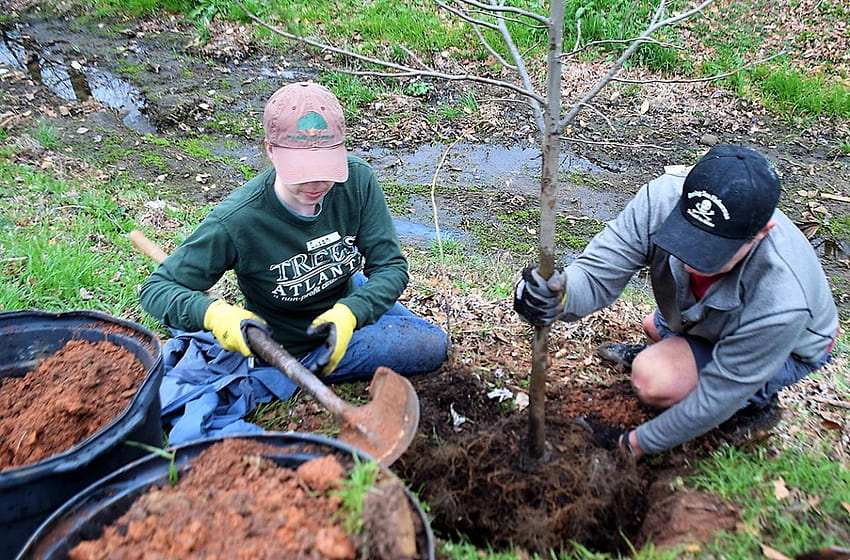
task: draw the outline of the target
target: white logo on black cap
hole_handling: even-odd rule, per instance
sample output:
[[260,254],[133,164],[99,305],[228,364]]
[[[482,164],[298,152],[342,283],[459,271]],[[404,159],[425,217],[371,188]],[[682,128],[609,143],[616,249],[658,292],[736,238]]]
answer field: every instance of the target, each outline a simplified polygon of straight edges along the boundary
[[713,194],[707,192],[702,190],[687,193],[688,200],[699,197],[692,208],[687,209],[686,212],[690,217],[707,226],[712,228],[716,227],[714,220],[716,212],[712,207],[717,206],[724,220],[730,220],[730,215],[723,201]]

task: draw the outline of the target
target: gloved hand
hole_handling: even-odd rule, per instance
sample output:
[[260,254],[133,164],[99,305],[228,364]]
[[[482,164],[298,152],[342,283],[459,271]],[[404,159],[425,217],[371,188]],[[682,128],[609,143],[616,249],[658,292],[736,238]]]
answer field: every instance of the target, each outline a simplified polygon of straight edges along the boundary
[[557,268],[547,282],[538,272],[538,267],[532,265],[523,269],[521,278],[514,287],[514,309],[522,319],[534,326],[544,326],[553,323],[563,310],[567,298],[566,285],[566,272]]
[[267,327],[266,322],[254,313],[237,306],[231,305],[220,299],[216,299],[208,308],[204,317],[204,328],[212,331],[216,339],[225,350],[238,352],[244,356],[249,357],[253,354],[245,338],[243,330],[244,322],[248,321],[262,327]]
[[623,431],[616,428],[594,420],[584,416],[579,416],[572,421],[581,426],[588,431],[589,436],[592,442],[598,447],[611,451],[617,449],[628,452],[633,455],[636,455],[629,440],[629,430]]
[[314,368],[325,375],[331,373],[337,366],[345,354],[357,322],[356,318],[350,309],[342,303],[336,303],[332,308],[316,317],[306,331],[308,335],[327,333],[327,337],[324,345],[326,350],[316,361]]

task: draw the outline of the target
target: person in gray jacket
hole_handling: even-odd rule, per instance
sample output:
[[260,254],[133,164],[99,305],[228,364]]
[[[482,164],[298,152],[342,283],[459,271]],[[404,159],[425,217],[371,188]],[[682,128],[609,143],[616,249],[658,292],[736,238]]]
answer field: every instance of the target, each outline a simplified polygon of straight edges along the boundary
[[657,308],[642,321],[648,344],[633,346],[608,342],[598,349],[597,355],[631,369],[631,383],[642,402],[664,411],[633,430],[616,435],[617,442],[639,456],[667,450],[706,433],[730,419],[755,415],[776,406],[776,393],[828,363],[838,331],[838,315],[826,277],[810,242],[777,206],[781,190],[779,178],[766,158],[749,148],[717,144],[685,175],[666,174],[644,185],[618,217],[596,236],[574,262],[545,281],[534,266],[524,269],[514,291],[514,308],[524,320],[535,325],[551,324],[554,320],[575,321],[616,301],[635,272],[648,267]]

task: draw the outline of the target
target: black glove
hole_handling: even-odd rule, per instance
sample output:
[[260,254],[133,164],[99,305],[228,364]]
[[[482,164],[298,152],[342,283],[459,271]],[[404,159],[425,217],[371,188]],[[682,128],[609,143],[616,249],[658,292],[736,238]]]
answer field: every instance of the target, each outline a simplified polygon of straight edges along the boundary
[[548,281],[542,278],[538,272],[538,266],[531,265],[523,269],[521,279],[514,285],[514,309],[522,319],[534,326],[544,326],[553,323],[558,317],[562,311],[566,300],[566,273],[560,269],[556,269]]
[[324,335],[326,338],[322,345],[323,350],[314,363],[308,368],[315,374],[321,374],[323,370],[327,367],[330,362],[331,357],[336,347],[337,339],[336,324],[329,322],[322,324],[315,328],[310,327],[307,332],[312,335]]
[[635,454],[629,441],[629,431],[623,431],[609,425],[590,419],[585,416],[580,416],[572,421],[581,426],[588,431],[591,441],[598,447],[612,451],[616,449],[620,449]]

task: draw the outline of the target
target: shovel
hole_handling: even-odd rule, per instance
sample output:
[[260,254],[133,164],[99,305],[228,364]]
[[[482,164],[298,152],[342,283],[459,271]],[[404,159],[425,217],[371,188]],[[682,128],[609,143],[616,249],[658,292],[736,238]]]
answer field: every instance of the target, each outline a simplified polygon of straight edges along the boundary
[[[419,399],[409,380],[384,366],[378,367],[369,386],[370,403],[360,406],[351,405],[340,398],[309,370],[294,358],[263,329],[248,324],[245,328],[245,335],[249,346],[256,355],[282,372],[330,412],[340,428],[338,439],[368,454],[384,467],[391,465],[410,445],[419,424]],[[135,248],[160,264],[167,255],[140,230],[133,230],[128,235]]]

